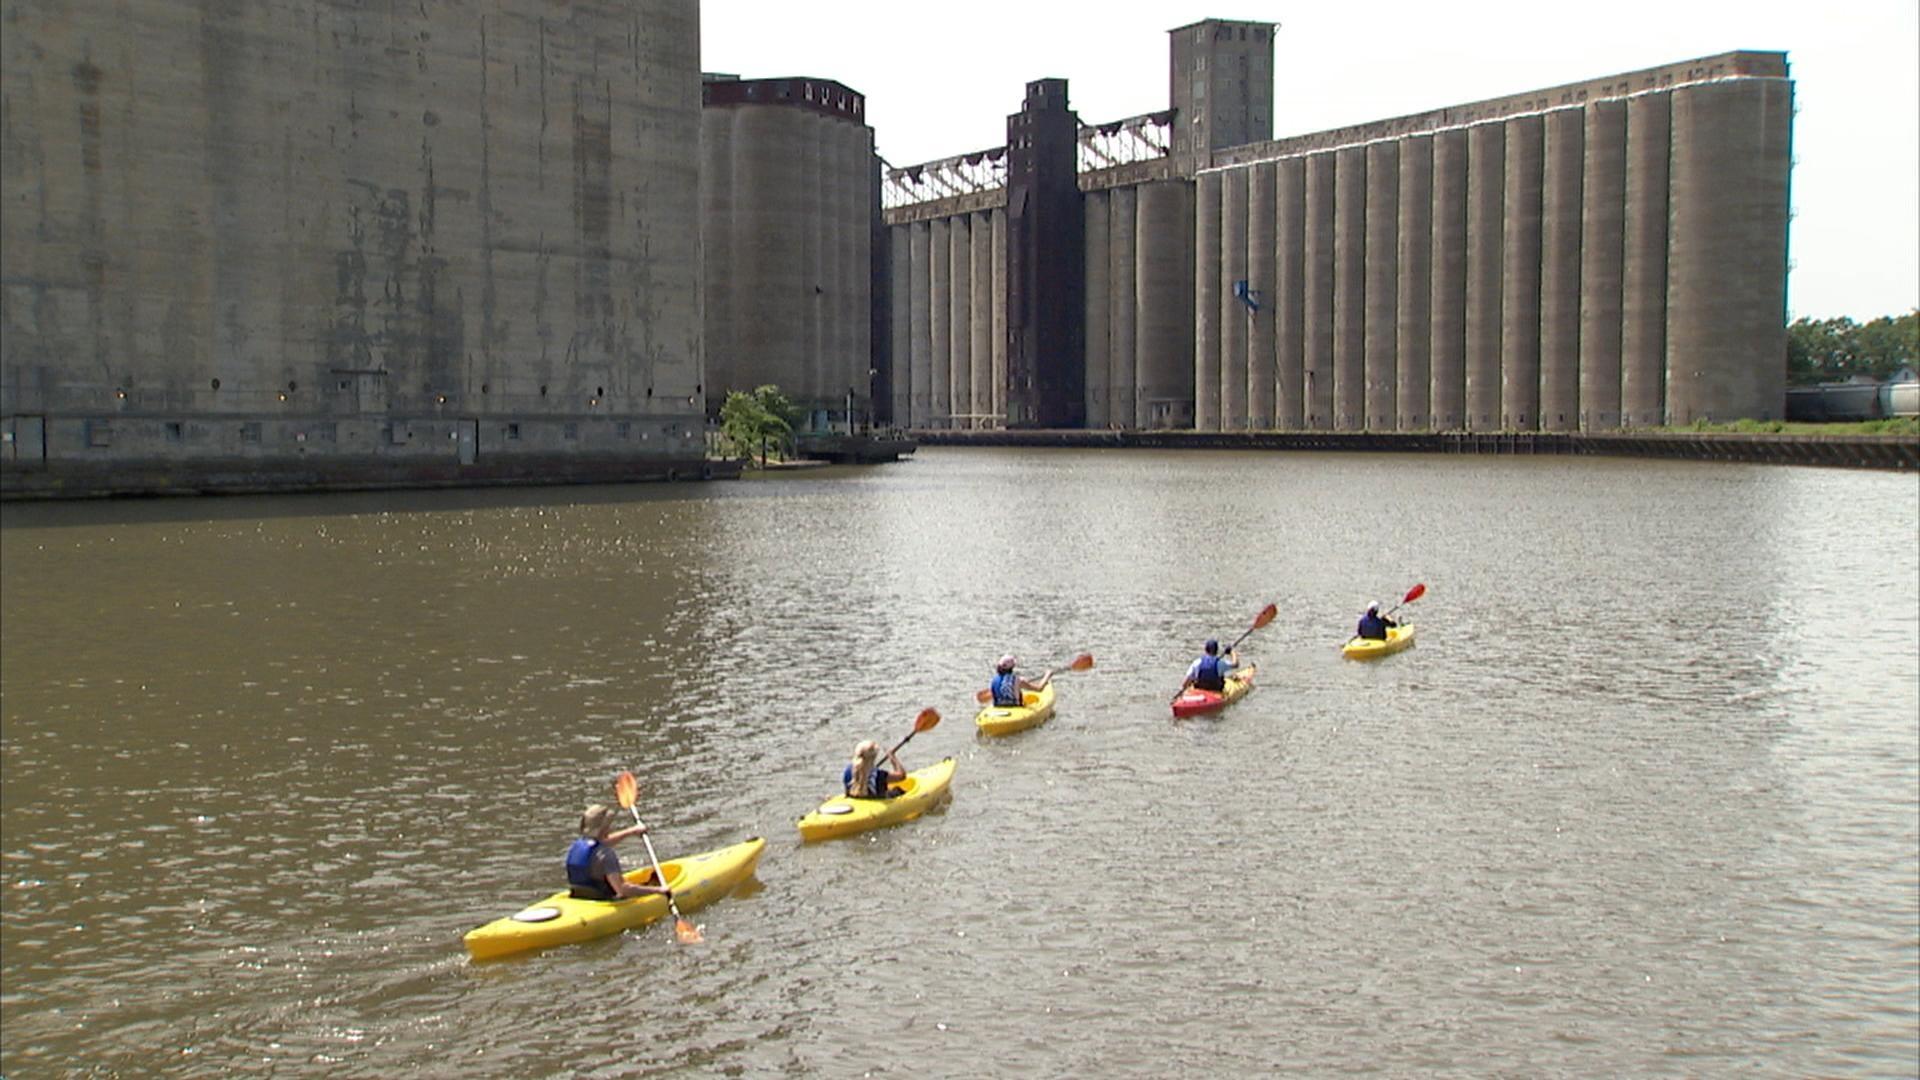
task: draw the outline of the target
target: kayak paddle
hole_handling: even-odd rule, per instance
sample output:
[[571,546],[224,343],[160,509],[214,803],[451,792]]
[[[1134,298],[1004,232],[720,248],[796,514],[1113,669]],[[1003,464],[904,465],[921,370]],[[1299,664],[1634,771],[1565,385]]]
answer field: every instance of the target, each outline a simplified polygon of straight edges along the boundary
[[[1091,669],[1094,665],[1094,659],[1090,653],[1081,653],[1063,667],[1057,667],[1048,669],[1045,675],[1049,676],[1068,671],[1080,672]],[[976,692],[976,700],[983,704],[990,702],[992,697],[991,689],[983,689]]]
[[[654,870],[656,882],[663,888],[667,888],[667,883],[648,833],[637,812],[637,782],[631,771],[624,771],[616,778],[615,785],[616,796],[621,806],[631,812],[635,822],[642,830],[641,835]],[[681,944],[696,944],[705,941],[700,929],[682,915],[670,890],[665,894],[670,911],[675,919],[675,937]]]
[[913,730],[897,744],[893,748],[888,754],[894,755],[909,742],[914,735],[933,729],[939,722],[941,717],[938,711],[930,706],[921,710],[916,718]]

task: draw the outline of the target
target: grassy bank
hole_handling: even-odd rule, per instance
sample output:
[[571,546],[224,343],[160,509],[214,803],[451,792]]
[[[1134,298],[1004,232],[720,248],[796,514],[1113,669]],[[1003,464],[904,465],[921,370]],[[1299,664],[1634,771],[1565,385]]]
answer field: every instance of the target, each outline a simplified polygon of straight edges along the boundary
[[1702,432],[1761,433],[1813,436],[1880,435],[1911,436],[1920,435],[1920,418],[1892,418],[1886,419],[1850,422],[1814,423],[1800,422],[1741,420],[1725,423],[1696,422],[1688,426],[1659,428],[1650,430],[1678,433]]

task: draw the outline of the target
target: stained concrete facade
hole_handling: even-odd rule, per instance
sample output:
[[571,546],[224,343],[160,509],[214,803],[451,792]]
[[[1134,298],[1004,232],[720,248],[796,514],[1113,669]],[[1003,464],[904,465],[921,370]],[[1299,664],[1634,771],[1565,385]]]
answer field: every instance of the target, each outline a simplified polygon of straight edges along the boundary
[[704,455],[699,223],[699,11],[693,0],[559,6],[537,0],[348,7],[306,0],[205,4],[7,1],[1,38],[0,405],[7,488],[148,470],[190,484],[196,470],[252,486],[310,486],[555,478],[580,465],[632,475],[698,472]]

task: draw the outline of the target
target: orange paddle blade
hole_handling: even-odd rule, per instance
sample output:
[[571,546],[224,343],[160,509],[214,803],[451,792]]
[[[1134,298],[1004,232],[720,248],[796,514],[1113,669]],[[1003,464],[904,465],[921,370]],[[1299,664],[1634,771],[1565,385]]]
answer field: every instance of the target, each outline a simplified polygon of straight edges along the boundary
[[1253,623],[1253,629],[1258,629],[1270,624],[1277,615],[1277,604],[1270,603],[1260,611]]
[[992,693],[990,689],[982,689],[977,691],[975,696],[977,701],[984,704],[991,701]]
[[1426,590],[1425,583],[1419,583],[1412,587],[1403,597],[1402,604],[1413,602],[1423,596]]
[[677,941],[682,944],[696,944],[701,943],[705,940],[700,928],[684,917],[676,919],[675,928],[675,936]]
[[923,708],[916,718],[913,731],[918,734],[931,730],[939,723],[941,716],[934,707]]
[[630,809],[634,807],[637,797],[637,782],[633,774],[629,771],[623,771],[615,780],[614,788],[617,800],[622,808]]
[[1094,667],[1094,659],[1091,653],[1082,653],[1074,658],[1067,666],[1067,670],[1078,672],[1086,671]]

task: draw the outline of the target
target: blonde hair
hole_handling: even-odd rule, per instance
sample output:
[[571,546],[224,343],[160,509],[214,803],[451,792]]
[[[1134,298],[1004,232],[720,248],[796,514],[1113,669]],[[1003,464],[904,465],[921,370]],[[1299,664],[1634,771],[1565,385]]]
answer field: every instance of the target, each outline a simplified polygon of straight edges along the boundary
[[592,804],[585,809],[580,820],[580,836],[591,839],[597,839],[610,830],[614,815],[612,808],[599,804]]
[[871,740],[865,740],[857,745],[850,763],[851,776],[845,792],[850,796],[863,797],[868,793],[871,776],[876,765],[880,750],[877,743]]

